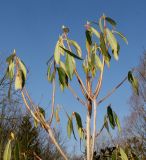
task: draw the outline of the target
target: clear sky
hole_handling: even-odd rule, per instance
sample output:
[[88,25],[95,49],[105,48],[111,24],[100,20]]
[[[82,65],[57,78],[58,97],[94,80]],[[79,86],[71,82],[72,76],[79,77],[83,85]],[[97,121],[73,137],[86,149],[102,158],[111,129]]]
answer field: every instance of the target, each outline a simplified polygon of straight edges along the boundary
[[[108,90],[113,88],[127,73],[127,72],[131,67],[136,66],[139,62],[140,55],[142,55],[143,51],[146,47],[146,0],[70,0],[0,0],[0,53],[4,55],[9,55],[13,50],[15,48],[18,55],[25,63],[29,69],[29,75],[27,83],[27,87],[31,95],[36,103],[42,105],[47,111],[50,109],[51,93],[52,85],[48,83],[46,74],[47,70],[46,62],[53,53],[55,44],[61,31],[61,26],[66,24],[70,29],[70,38],[75,40],[80,44],[82,48],[85,48],[84,24],[85,24],[87,20],[95,21],[104,13],[116,20],[118,24],[117,29],[126,35],[129,43],[128,46],[121,40],[121,50],[119,62],[112,61],[110,70],[106,70],[101,95],[105,95]],[[123,117],[128,114],[128,99],[132,90],[126,82],[117,92],[98,109],[98,121],[97,125],[101,126],[103,116],[106,111],[105,107],[110,103],[119,116],[123,123]],[[70,93],[66,90],[62,95],[58,86],[57,88],[56,104],[62,104],[65,108],[67,112],[77,111],[84,117],[87,110],[72,98]],[[66,124],[66,120],[62,117],[66,115],[62,112],[61,114],[62,124]],[[78,86],[72,82],[72,86],[79,91]],[[82,71],[80,68],[79,71],[82,76]]]

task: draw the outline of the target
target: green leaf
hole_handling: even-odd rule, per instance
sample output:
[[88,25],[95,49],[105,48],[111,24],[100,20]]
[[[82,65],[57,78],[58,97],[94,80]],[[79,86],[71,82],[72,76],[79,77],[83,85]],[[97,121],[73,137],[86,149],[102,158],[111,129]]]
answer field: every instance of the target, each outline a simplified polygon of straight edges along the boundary
[[7,56],[6,62],[9,64],[12,60],[13,62],[15,55],[16,57],[16,53],[15,52],[13,53],[8,57]]
[[58,39],[56,46],[55,45],[54,57],[56,64],[59,64],[60,60],[60,56],[59,47],[59,41]]
[[67,75],[63,69],[64,68],[58,67],[57,68],[59,79],[59,81],[63,88],[67,86],[68,86],[68,79]]
[[100,34],[99,33],[94,27],[90,27],[90,29],[91,33],[92,33],[98,38],[100,38]]
[[108,132],[109,134],[109,128],[107,119],[107,115],[105,115],[104,118],[104,126]]
[[110,54],[109,54],[107,49],[106,46],[103,34],[101,32],[100,37],[100,46],[102,55],[105,57],[105,61],[108,66],[110,65],[110,61],[111,57]]
[[15,143],[14,154],[14,159],[16,160],[20,160],[20,152],[19,143],[17,142]]
[[128,74],[128,80],[131,84],[134,91],[138,96],[139,94],[139,84],[137,79],[133,76],[131,71],[129,71]]
[[23,71],[20,69],[18,69],[16,74],[15,83],[15,90],[19,90],[20,88],[20,90],[24,87],[25,83],[25,79]]
[[73,60],[73,57],[68,54],[66,56],[66,60],[65,64],[66,68],[65,66],[68,77],[69,75],[70,81],[72,79],[75,68],[75,64]]
[[103,66],[101,61],[97,54],[95,54],[95,63],[97,68],[101,71],[102,70],[102,66]]
[[110,124],[110,126],[114,129],[116,124],[115,123],[113,112],[111,106],[108,106],[107,109],[107,113]]
[[79,57],[83,56],[82,55],[82,52],[80,47],[78,43],[76,41],[72,40],[68,40],[69,44],[74,46]]
[[112,26],[116,26],[116,22],[111,18],[109,17],[105,17],[105,20],[111,24]]
[[84,60],[82,58],[76,55],[70,51],[60,46],[66,53],[75,58],[80,60]]
[[55,69],[52,73],[51,70],[51,69],[53,65],[54,61],[51,61],[48,67],[47,75],[48,79],[48,81],[52,83],[53,80],[55,76]]
[[19,66],[20,64],[20,68],[22,71],[25,79],[26,81],[27,72],[26,67],[23,61],[18,58]]
[[119,119],[116,113],[113,111],[113,114],[115,122],[118,128],[119,134],[121,131],[121,127]]
[[67,134],[70,139],[71,137],[71,135],[73,131],[73,126],[72,117],[68,117],[67,128]]
[[14,61],[11,60],[9,63],[9,65],[7,69],[7,76],[11,79],[9,80],[13,80],[14,74],[14,68],[15,66]]
[[104,17],[102,17],[104,16],[100,17],[99,22],[99,27],[101,31],[102,32],[103,32],[103,28],[102,21]]
[[122,160],[128,160],[128,158],[126,154],[122,148],[119,149],[120,153],[120,156]]
[[76,112],[73,112],[74,117],[75,115],[77,127],[78,133],[80,138],[83,139],[83,132],[82,127],[83,129],[82,122],[80,115]]
[[113,33],[115,33],[119,35],[125,42],[128,46],[128,41],[126,37],[120,32],[114,30]]
[[113,53],[115,59],[118,60],[118,45],[115,37],[111,31],[107,28],[106,29],[107,39],[109,43]]
[[42,107],[38,106],[39,111],[43,116],[45,119],[45,111]]
[[8,140],[8,141],[5,148],[3,156],[3,160],[11,160],[11,140]]

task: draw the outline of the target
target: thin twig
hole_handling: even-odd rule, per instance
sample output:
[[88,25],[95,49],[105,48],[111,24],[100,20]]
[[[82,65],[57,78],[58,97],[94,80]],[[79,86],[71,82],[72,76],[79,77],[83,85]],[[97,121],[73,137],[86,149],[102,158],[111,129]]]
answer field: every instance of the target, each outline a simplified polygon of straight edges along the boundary
[[104,69],[105,63],[104,56],[103,59],[103,64],[102,62],[103,65],[100,73],[100,77],[99,77],[98,81],[94,94],[94,98],[96,99],[99,94],[101,88],[103,76]]
[[85,102],[80,98],[70,85],[68,83],[68,87],[71,92],[76,99],[82,104],[85,106],[87,106]]
[[128,77],[126,76],[119,84],[110,91],[109,91],[107,95],[97,102],[97,106],[98,105],[104,101],[114,93],[122,84],[126,81]]
[[53,84],[52,97],[52,107],[51,105],[52,110],[49,122],[50,126],[51,125],[53,118],[54,114],[55,100],[55,95],[56,85],[56,81],[54,76],[53,83],[51,84]]

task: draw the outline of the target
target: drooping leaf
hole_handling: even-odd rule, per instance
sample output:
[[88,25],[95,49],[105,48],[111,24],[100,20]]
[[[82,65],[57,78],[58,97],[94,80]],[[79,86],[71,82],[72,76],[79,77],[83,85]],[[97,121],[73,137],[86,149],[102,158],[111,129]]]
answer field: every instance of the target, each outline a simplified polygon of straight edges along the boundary
[[115,122],[113,112],[111,106],[108,106],[107,109],[107,113],[110,124],[110,126],[114,129],[116,125]]
[[107,119],[107,115],[105,115],[104,118],[104,126],[108,132],[109,134],[109,128]]
[[94,27],[90,27],[90,29],[91,33],[92,33],[98,38],[100,38],[100,34],[99,33]]
[[88,53],[92,52],[91,51],[92,40],[91,36],[91,32],[88,30],[87,29],[85,33],[86,35],[86,48]]
[[14,51],[8,58],[7,56],[6,62],[9,64],[12,60],[13,62],[15,55],[16,57],[15,49]]
[[82,58],[76,55],[70,51],[60,46],[66,53],[75,58],[80,60],[84,60]]
[[72,117],[70,117],[68,118],[67,127],[67,134],[70,139],[71,137],[71,135],[73,131],[73,126]]
[[76,112],[73,112],[74,117],[75,115],[77,127],[78,133],[80,138],[83,139],[83,132],[82,127],[83,129],[82,122],[80,115]]
[[95,63],[97,68],[101,71],[102,70],[102,66],[103,66],[101,61],[97,54],[95,54]]
[[5,148],[3,156],[3,160],[11,160],[11,140],[8,140],[8,141]]
[[45,111],[42,107],[38,106],[39,111],[43,116],[45,119]]
[[51,69],[53,65],[54,61],[51,61],[49,64],[47,72],[48,81],[51,82],[52,82],[55,76],[55,71],[54,69],[51,73]]
[[116,26],[116,22],[111,18],[109,17],[105,17],[105,20],[111,24],[112,26]]
[[128,160],[128,158],[126,154],[122,148],[119,148],[120,154],[120,156],[122,160]]
[[18,140],[15,144],[14,151],[14,159],[16,160],[20,160],[20,149]]
[[119,119],[116,113],[113,111],[113,115],[114,117],[115,123],[118,128],[119,134],[121,131],[121,127]]
[[60,57],[59,46],[60,48],[59,44],[59,40],[58,40],[55,47],[54,55],[54,59],[57,65],[58,63],[59,65],[60,59]]
[[106,64],[109,66],[110,65],[110,61],[111,57],[110,54],[109,54],[107,49],[106,46],[103,34],[101,32],[100,37],[100,46],[103,57],[104,56]]
[[19,90],[20,88],[20,90],[24,87],[25,83],[25,78],[22,70],[20,69],[18,69],[16,74],[15,83],[15,90]]
[[106,29],[107,39],[109,43],[113,53],[115,59],[118,60],[118,47],[116,39],[112,32],[107,28]]
[[59,78],[59,81],[63,88],[67,86],[68,86],[68,79],[67,75],[64,70],[60,67],[57,67],[58,74]]
[[139,94],[139,84],[137,79],[133,76],[131,71],[129,71],[128,74],[128,80],[131,84],[134,91],[138,96]]
[[13,80],[14,74],[14,70],[15,64],[14,66],[14,61],[11,60],[9,63],[7,70],[7,76],[11,79],[9,80]]
[[26,80],[27,72],[26,66],[25,65],[23,61],[19,59],[18,58],[19,65],[21,70],[22,70],[25,80]]
[[114,30],[113,33],[115,33],[119,35],[125,42],[128,46],[128,41],[126,37],[120,32]]
[[76,50],[78,56],[81,57],[82,56],[82,52],[80,47],[78,43],[76,41],[72,40],[68,40],[69,44],[74,46]]
[[99,22],[99,27],[102,33],[103,31],[103,27],[102,23],[103,17],[104,16],[100,17]]
[[68,54],[66,56],[66,60],[65,64],[66,68],[65,66],[68,77],[69,75],[70,81],[72,79],[75,68],[75,64],[73,60],[73,57]]

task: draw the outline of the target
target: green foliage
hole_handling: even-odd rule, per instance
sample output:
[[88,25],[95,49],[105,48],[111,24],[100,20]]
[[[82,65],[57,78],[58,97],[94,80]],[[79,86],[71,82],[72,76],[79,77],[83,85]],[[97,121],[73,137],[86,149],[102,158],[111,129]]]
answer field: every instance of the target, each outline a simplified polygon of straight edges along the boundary
[[3,160],[11,160],[11,151],[12,153],[11,149],[12,151],[11,146],[11,139],[9,139],[6,145],[3,156]]

